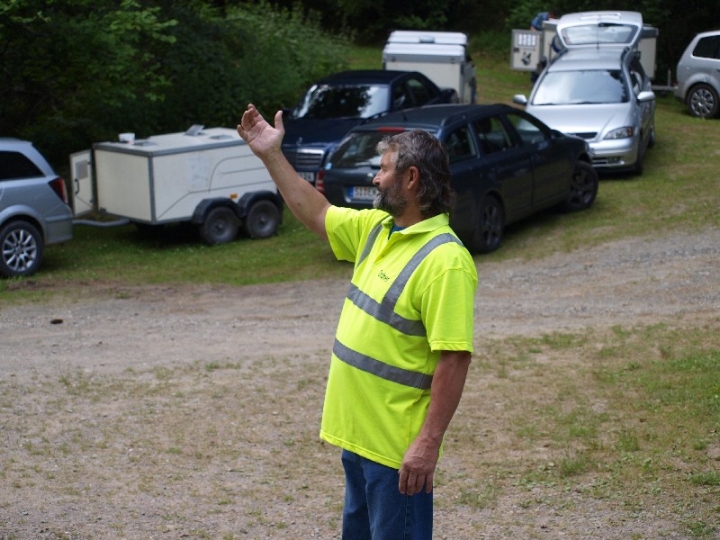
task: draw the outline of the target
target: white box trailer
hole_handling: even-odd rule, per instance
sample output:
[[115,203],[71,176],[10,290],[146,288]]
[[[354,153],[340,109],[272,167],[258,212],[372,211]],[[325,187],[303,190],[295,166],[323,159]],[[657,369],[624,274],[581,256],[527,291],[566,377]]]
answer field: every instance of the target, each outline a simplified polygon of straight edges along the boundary
[[421,72],[442,88],[451,88],[455,90],[461,103],[476,103],[476,71],[467,49],[468,39],[464,33],[454,32],[398,31],[391,32],[382,54],[383,69]]
[[[256,157],[234,129],[194,126],[186,132],[152,136],[143,140],[95,143],[91,149],[71,155],[71,167],[74,215],[79,218],[93,212],[114,216],[139,225],[152,226],[178,222],[190,222],[198,226],[202,239],[211,245],[233,241],[241,227],[251,238],[264,238],[275,234],[282,218],[283,203],[272,180],[260,159]],[[77,222],[94,224],[90,219]]]

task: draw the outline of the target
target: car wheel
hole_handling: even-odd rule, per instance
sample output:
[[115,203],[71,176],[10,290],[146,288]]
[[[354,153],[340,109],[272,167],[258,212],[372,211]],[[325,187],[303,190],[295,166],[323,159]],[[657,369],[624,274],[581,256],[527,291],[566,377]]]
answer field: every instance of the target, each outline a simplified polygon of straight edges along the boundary
[[239,222],[234,210],[223,206],[212,209],[208,214],[205,220],[200,226],[199,230],[202,240],[210,245],[214,245],[226,243],[233,241],[236,237],[239,229]]
[[266,238],[272,236],[276,232],[280,222],[280,212],[277,206],[272,202],[268,200],[260,200],[252,205],[243,223],[243,231],[251,238]]
[[599,179],[597,171],[589,163],[582,161],[578,161],[575,166],[570,184],[570,188],[568,197],[562,205],[562,210],[568,212],[572,212],[584,210],[590,207],[593,203],[596,197],[599,186]]
[[720,105],[717,92],[711,86],[704,84],[699,84],[692,89],[687,98],[687,104],[689,112],[693,116],[701,118],[712,118],[716,116]]
[[0,248],[1,252],[0,265],[0,274],[6,277],[30,276],[36,272],[39,267],[43,257],[44,241],[42,236],[35,226],[25,221],[15,221],[8,224],[0,230]]
[[476,223],[472,241],[472,249],[478,253],[488,253],[496,250],[500,247],[502,240],[505,222],[504,211],[501,204],[498,199],[493,196],[485,196],[479,203],[477,208]]

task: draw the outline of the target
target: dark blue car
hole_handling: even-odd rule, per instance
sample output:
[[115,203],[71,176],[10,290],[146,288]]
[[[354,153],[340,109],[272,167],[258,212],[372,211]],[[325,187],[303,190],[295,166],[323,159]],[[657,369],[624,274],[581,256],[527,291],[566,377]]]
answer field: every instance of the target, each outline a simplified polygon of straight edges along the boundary
[[448,150],[453,187],[458,198],[449,223],[469,250],[480,253],[493,251],[500,246],[505,226],[547,208],[558,207],[566,212],[588,209],[594,202],[598,189],[598,175],[591,165],[591,154],[587,142],[577,137],[563,135],[526,112],[510,106],[499,105],[442,105],[423,107],[385,115],[354,128],[338,146],[317,178],[316,188],[325,194],[331,204],[357,208],[372,208],[377,191],[372,182],[380,167],[380,157],[376,151],[377,143],[386,136],[407,130],[422,129],[435,135]]
[[282,146],[284,154],[302,177],[313,183],[328,154],[351,129],[370,118],[382,113],[433,104],[457,102],[457,92],[452,89],[442,89],[421,73],[389,70],[354,70],[333,74],[318,81],[310,87],[294,109],[286,111],[283,117],[286,132]]

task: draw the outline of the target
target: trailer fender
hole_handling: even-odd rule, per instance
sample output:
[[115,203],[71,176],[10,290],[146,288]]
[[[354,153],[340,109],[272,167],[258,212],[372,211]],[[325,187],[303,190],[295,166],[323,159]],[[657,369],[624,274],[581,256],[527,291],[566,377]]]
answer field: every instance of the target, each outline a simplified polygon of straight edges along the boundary
[[204,199],[196,206],[191,219],[191,223],[195,225],[200,225],[204,223],[209,212],[213,209],[220,206],[229,207],[240,219],[239,209],[237,204],[229,198],[214,198],[210,199]]
[[251,207],[259,200],[268,200],[275,204],[280,212],[280,216],[282,220],[283,199],[278,194],[271,191],[261,190],[262,191],[248,192],[242,196],[237,203],[239,217],[242,219],[246,218]]

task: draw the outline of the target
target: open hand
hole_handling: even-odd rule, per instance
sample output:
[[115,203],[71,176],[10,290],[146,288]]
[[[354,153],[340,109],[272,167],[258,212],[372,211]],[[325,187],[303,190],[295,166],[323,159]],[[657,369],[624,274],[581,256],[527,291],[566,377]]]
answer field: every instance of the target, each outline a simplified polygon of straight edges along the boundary
[[240,123],[237,127],[237,131],[244,141],[247,142],[253,152],[261,158],[270,157],[273,153],[281,151],[281,144],[285,132],[282,117],[282,111],[277,112],[274,119],[275,127],[271,126],[262,116],[253,104],[249,104],[246,111],[244,112]]

